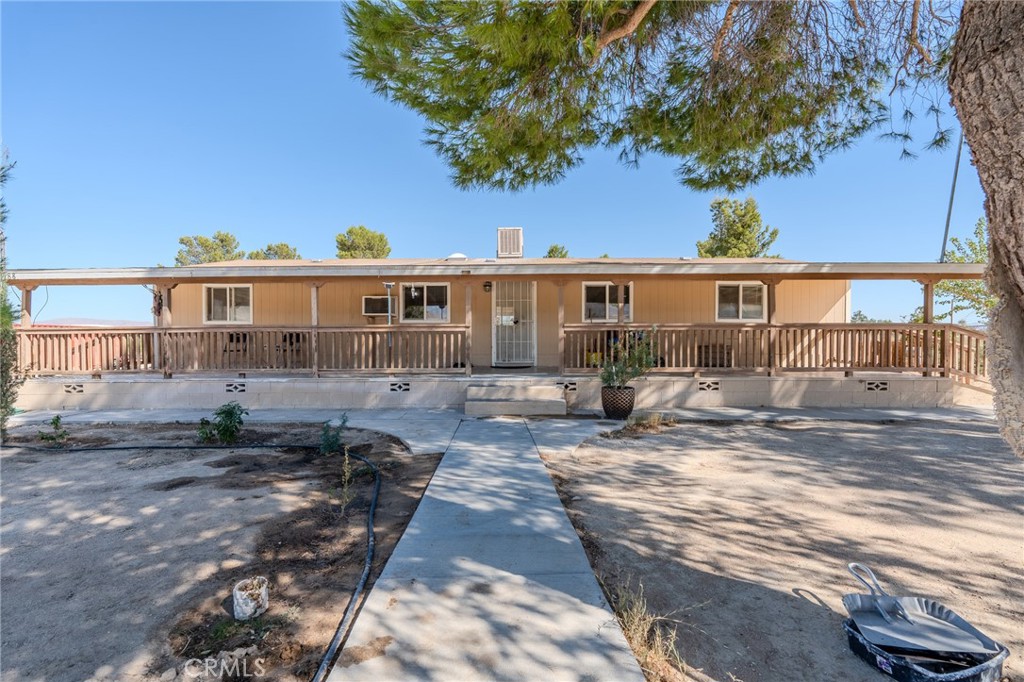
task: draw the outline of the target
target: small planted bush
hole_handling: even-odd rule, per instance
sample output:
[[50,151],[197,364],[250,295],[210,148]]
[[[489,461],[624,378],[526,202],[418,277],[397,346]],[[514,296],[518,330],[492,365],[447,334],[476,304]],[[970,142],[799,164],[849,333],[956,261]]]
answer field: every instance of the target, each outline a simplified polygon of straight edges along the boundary
[[60,415],[55,415],[49,422],[51,430],[47,431],[42,430],[38,432],[38,437],[43,441],[55,447],[63,447],[66,443],[70,433],[63,427]]
[[203,417],[200,421],[198,435],[201,441],[207,443],[217,443],[230,444],[237,441],[243,424],[243,415],[248,415],[248,410],[242,407],[239,403],[232,401],[221,406],[215,410],[213,422]]
[[344,445],[342,441],[342,433],[346,427],[348,419],[347,413],[343,413],[339,419],[324,423],[321,433],[320,454],[325,455],[336,454],[342,452]]

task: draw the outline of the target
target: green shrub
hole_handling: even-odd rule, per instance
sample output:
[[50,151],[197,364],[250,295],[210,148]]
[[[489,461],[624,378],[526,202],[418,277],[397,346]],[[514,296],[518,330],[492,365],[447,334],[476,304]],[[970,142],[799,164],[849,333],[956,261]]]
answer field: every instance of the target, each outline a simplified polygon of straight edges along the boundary
[[49,422],[52,431],[39,431],[38,436],[41,440],[56,447],[62,447],[66,444],[69,434],[62,424],[62,420],[60,415],[55,415]]
[[217,442],[227,444],[237,442],[243,423],[242,415],[248,415],[248,410],[242,407],[239,403],[232,401],[221,406],[215,410],[213,422],[202,417],[198,430],[198,435],[201,441],[207,443]]
[[339,419],[340,425],[336,426],[332,426],[330,422],[324,423],[321,431],[320,452],[321,455],[337,454],[341,452],[344,446],[341,435],[347,424],[348,420],[347,413],[343,413]]
[[613,344],[601,367],[600,378],[603,386],[612,387],[624,387],[631,381],[647,374],[656,364],[655,340],[657,328],[653,327],[648,331],[628,331]]

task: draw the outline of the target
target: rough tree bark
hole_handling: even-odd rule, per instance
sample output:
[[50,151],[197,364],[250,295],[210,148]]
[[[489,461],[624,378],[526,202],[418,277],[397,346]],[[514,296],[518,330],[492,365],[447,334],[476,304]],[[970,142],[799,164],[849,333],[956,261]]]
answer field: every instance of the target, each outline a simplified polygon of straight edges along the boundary
[[990,375],[996,392],[995,405],[1003,436],[1018,456],[1024,457],[1024,2],[1009,1],[967,0],[963,6],[960,26],[952,58],[949,88],[986,196],[985,205],[990,237],[990,261],[987,272],[987,282],[999,301],[990,323],[989,336]]

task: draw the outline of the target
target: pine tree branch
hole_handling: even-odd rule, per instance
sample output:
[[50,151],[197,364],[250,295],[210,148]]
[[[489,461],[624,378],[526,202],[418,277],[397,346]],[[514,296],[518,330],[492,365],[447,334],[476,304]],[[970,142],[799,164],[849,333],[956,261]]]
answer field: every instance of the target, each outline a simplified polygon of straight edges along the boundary
[[740,5],[740,0],[732,0],[726,10],[722,25],[717,34],[713,46],[711,58],[711,62],[718,62],[725,38],[728,33],[731,29],[733,24],[733,15],[736,9]]
[[656,3],[658,0],[643,0],[636,7],[623,25],[613,30],[607,32],[603,31],[596,44],[594,50],[594,59],[610,44],[627,36],[635,32],[640,24]]
[[924,62],[930,65],[934,64],[933,60],[927,49],[921,43],[919,37],[919,25],[921,0],[914,0],[912,9],[911,24],[908,36],[908,47],[904,59],[904,68],[908,64],[911,52],[916,51]]
[[853,17],[857,25],[862,29],[866,28],[866,24],[860,14],[857,4],[857,0],[849,0],[849,5],[852,12]]

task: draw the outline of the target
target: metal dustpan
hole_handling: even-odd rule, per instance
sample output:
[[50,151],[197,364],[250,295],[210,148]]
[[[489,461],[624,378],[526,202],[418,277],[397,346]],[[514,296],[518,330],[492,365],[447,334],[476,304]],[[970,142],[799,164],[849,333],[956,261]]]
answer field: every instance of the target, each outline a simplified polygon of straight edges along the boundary
[[843,597],[843,602],[852,620],[863,637],[870,643],[882,648],[892,650],[973,654],[995,656],[1005,649],[975,628],[957,614],[936,601],[919,597],[894,597],[887,594],[880,586],[872,570],[860,564],[851,563],[848,567],[852,575],[869,589],[869,594],[848,594]]

